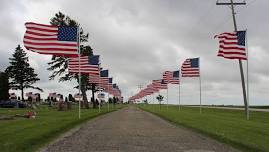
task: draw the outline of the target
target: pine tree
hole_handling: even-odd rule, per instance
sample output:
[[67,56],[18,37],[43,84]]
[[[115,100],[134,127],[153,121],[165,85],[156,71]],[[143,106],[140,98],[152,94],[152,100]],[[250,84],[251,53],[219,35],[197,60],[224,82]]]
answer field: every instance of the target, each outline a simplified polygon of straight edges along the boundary
[[[51,81],[52,80],[57,76],[59,76],[59,82],[66,81],[70,81],[74,79],[76,79],[79,84],[79,78],[78,74],[70,74],[66,72],[66,70],[68,66],[66,57],[59,57],[53,56],[51,60],[52,61],[47,64],[51,67],[48,68],[49,71],[53,71],[52,75],[49,77]],[[78,24],[77,22],[69,17],[60,12],[56,14],[55,15],[55,16],[51,18],[51,22],[50,20],[51,25],[60,26],[77,26]],[[86,107],[84,108],[89,108],[86,92],[87,90],[91,90],[95,93],[95,85],[93,84],[88,84],[88,75],[82,75],[81,78],[81,91],[83,99],[84,102],[83,102],[82,106]],[[92,49],[89,45],[85,45],[81,44],[80,47],[80,51],[82,55],[86,55],[90,56],[93,55]],[[80,28],[80,43],[87,42],[88,40],[88,34],[89,33],[85,34],[82,28]],[[95,103],[94,105],[94,109],[96,107]],[[75,86],[76,89],[79,86]]]
[[8,77],[6,73],[2,72],[0,72],[0,83],[1,81],[0,86],[0,100],[8,100],[9,98],[9,91],[8,93],[9,89],[9,86]]
[[21,90],[21,98],[23,102],[24,100],[24,90],[25,88],[29,88],[36,89],[40,91],[44,91],[38,87],[34,87],[33,84],[38,81],[40,80],[37,76],[33,69],[28,62],[28,58],[26,52],[18,45],[16,49],[15,48],[15,52],[12,56],[12,58],[9,58],[10,62],[10,64],[8,68],[7,66],[6,72],[11,81],[9,84],[10,84],[11,89],[13,89],[17,90],[17,89]]

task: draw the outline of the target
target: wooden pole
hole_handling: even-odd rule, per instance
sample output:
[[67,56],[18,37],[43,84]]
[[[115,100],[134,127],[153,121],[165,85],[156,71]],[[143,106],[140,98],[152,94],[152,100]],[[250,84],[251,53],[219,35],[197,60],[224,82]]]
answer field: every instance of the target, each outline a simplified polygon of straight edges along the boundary
[[[242,62],[239,58],[238,62],[239,62],[240,73],[242,85],[243,96],[245,108],[245,112],[247,120],[249,119],[249,111],[247,98],[246,91],[245,82],[243,68]],[[230,3],[218,3],[218,2],[215,4],[220,5],[229,5],[231,6],[233,21],[234,27],[234,31],[236,32],[238,31],[237,28],[236,20],[235,15],[234,6],[237,5],[246,5],[246,3],[245,2],[239,3],[234,3],[233,0],[230,0]]]

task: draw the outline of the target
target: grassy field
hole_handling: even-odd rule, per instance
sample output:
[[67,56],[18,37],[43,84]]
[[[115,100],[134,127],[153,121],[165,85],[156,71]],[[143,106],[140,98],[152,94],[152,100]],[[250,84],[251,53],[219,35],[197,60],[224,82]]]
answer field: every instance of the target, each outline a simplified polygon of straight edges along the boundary
[[[81,119],[78,119],[78,108],[73,107],[72,111],[58,111],[54,108],[49,108],[46,106],[42,106],[36,110],[37,114],[37,119],[16,118],[15,120],[0,120],[0,152],[30,152],[35,151],[57,137],[61,134],[67,131],[75,126],[84,122],[99,115],[107,113],[108,111],[106,105],[102,108],[100,114],[97,109],[82,109],[81,114]],[[26,111],[29,111],[29,109],[6,109],[0,108],[0,116],[6,115],[25,114]],[[122,107],[122,105],[118,105],[114,107],[114,111],[115,110]],[[113,111],[112,109],[109,111]]]
[[233,146],[244,151],[263,152],[269,152],[269,112],[251,112],[249,122],[245,117],[243,111],[234,110],[214,109],[210,109],[202,108],[202,114],[199,113],[199,108],[184,107],[179,111],[177,106],[169,106],[167,110],[166,105],[163,105],[160,110],[158,105],[139,105],[140,108],[144,110],[155,114],[167,120],[184,127],[190,128],[193,130],[214,138],[220,141]]

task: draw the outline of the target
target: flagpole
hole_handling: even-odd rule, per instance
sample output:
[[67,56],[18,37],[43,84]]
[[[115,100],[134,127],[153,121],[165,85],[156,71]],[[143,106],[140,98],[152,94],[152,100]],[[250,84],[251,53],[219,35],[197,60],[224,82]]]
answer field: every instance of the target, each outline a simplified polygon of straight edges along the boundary
[[[248,45],[247,30],[246,31],[245,37],[246,39],[246,46],[247,60],[247,107],[249,107],[249,54]],[[247,108],[247,120],[249,120],[249,108]]]
[[180,111],[181,110],[180,103],[181,105],[180,98],[180,81],[181,83],[180,78],[180,69],[179,71],[179,105],[178,110]]
[[[245,81],[243,67],[241,59],[238,59],[240,71],[241,80],[242,86],[243,98],[244,102],[245,114],[248,120],[248,110],[249,110],[246,92]],[[232,14],[234,29],[235,32],[238,32],[237,27],[235,15],[236,14],[234,8],[234,6],[239,5],[246,5],[246,2],[238,3],[233,2],[233,0],[230,0],[230,3],[218,3],[217,1],[217,5],[229,5],[231,6]]]
[[199,75],[200,89],[200,113],[202,113],[202,109],[201,104],[202,100],[201,102],[201,95],[202,97],[201,92],[201,72],[200,68],[201,70],[200,62],[200,58],[198,58],[199,60]]
[[81,92],[81,78],[80,63],[80,55],[81,57],[80,53],[81,55],[80,48],[80,28],[78,24],[78,32],[77,30],[78,33],[77,34],[78,38],[77,36],[78,41],[78,45],[79,57],[79,120],[81,117],[81,94],[80,96]]
[[[161,88],[159,91],[158,89],[158,94],[155,99],[156,99],[157,103],[156,101],[156,105],[158,105],[157,97],[160,95]],[[153,105],[154,110],[155,108],[154,107],[156,106]]]
[[[109,81],[107,87],[108,85],[108,90],[107,88],[108,92],[108,112],[110,110],[109,107]],[[108,77],[108,79],[109,79],[109,78]]]
[[152,95],[152,105],[154,102],[154,92]]
[[167,85],[167,110],[168,108],[168,103],[169,95],[168,97],[169,93],[168,91],[169,89],[169,82]]
[[[101,87],[101,81],[100,83],[101,77],[101,73],[100,75],[101,71],[100,69],[99,75],[98,84],[100,88],[99,89],[101,89],[100,85]],[[100,112],[100,105],[101,103],[99,98],[98,102],[99,104],[98,103],[99,114]],[[100,91],[101,91],[102,90],[100,90]],[[99,93],[100,93],[100,92],[99,91]]]

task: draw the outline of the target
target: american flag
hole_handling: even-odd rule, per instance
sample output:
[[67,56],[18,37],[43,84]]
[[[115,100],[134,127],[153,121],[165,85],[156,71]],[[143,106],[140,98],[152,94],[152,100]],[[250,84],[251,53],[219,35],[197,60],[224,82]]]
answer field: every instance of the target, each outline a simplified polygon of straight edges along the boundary
[[161,87],[161,80],[159,79],[157,80],[152,80],[152,83],[153,87],[159,90]]
[[109,71],[107,70],[103,70],[101,71],[100,72],[100,77],[101,81],[100,79],[101,82],[99,83],[106,85],[108,85],[109,81],[109,76],[108,78],[109,74]]
[[179,71],[173,71],[173,74],[172,79],[170,79],[169,83],[174,84],[179,84]]
[[139,98],[142,98],[148,95],[150,95],[154,92],[148,89],[149,88],[145,88],[139,92],[138,95]]
[[109,74],[109,71],[107,70],[103,70],[101,71],[100,72],[100,82],[99,86],[105,90],[103,91],[107,91],[109,88],[109,76],[108,78]]
[[152,84],[154,87],[155,88],[159,90],[162,89],[167,89],[167,83],[165,83],[163,79],[159,79],[157,80],[152,80]]
[[155,92],[153,90],[149,88],[145,88],[143,91],[142,89],[141,96],[142,97],[153,94]]
[[104,88],[104,92],[105,90],[108,94],[109,93],[111,92],[109,91],[113,89],[112,81],[113,83],[113,78],[108,78],[108,80],[107,84],[103,84],[102,87]]
[[89,64],[89,56],[84,56],[80,57],[80,64],[79,61],[79,57],[71,58],[68,59],[68,69],[69,73],[77,73],[81,72],[83,74],[89,74],[98,75],[99,73],[99,66],[97,65],[93,65]]
[[219,47],[218,56],[220,56],[229,59],[234,59],[247,60],[245,45],[245,41],[246,31],[238,31],[236,32],[225,32],[215,36],[215,38],[218,38],[219,40]]
[[99,74],[95,75],[97,74],[89,74],[89,81],[87,81],[91,84],[100,84],[100,75]]
[[160,89],[168,89],[168,85],[162,78],[161,81]]
[[112,84],[112,86],[113,86],[111,90],[109,90],[109,93],[117,97],[120,97],[121,96],[121,92],[117,84]]
[[182,78],[183,77],[198,77],[200,76],[199,63],[199,58],[189,58],[191,59],[186,59],[183,63],[181,67]]
[[153,85],[154,84],[149,84],[148,86],[147,84],[147,89],[151,91],[153,92],[151,93],[157,92],[160,90]]
[[172,78],[173,76],[173,72],[171,71],[165,71],[163,74],[163,78],[164,82],[169,83],[169,82]]
[[48,54],[52,55],[61,56],[71,57],[78,56],[78,51],[77,32],[78,28],[76,27],[60,26],[47,25],[30,22],[25,23],[26,28],[26,32],[23,40],[25,48],[28,50],[42,54]]

